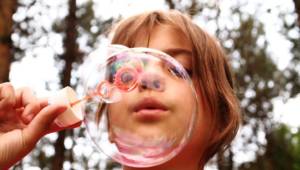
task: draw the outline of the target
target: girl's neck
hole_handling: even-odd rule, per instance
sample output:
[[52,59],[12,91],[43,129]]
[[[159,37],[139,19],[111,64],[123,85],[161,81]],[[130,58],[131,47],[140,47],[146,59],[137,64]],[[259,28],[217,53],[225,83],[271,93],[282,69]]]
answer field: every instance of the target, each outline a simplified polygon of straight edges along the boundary
[[197,163],[193,163],[189,162],[178,164],[180,163],[172,163],[172,161],[165,164],[160,165],[152,167],[144,168],[136,168],[123,166],[123,170],[184,170],[202,170],[204,169],[204,165],[200,165]]
[[204,151],[199,147],[194,147],[186,146],[185,149],[173,158],[170,160],[160,165],[152,167],[144,168],[135,168],[123,166],[123,170],[203,170],[206,163],[205,159],[203,159],[204,157]]

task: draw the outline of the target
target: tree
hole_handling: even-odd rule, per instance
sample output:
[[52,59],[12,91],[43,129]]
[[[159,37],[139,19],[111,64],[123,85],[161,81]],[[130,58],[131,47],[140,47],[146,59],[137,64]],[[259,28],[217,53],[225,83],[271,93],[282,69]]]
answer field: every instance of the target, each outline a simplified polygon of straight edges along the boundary
[[242,164],[239,168],[239,170],[257,170],[255,169],[264,170],[268,170],[272,169],[285,170],[287,169],[292,170],[299,170],[300,168],[300,131],[299,127],[295,132],[291,132],[290,127],[284,124],[280,124],[275,127],[272,130],[267,136],[267,141],[266,152],[262,155],[260,155],[252,162]]
[[[265,35],[263,24],[258,21],[257,17],[246,13],[240,10],[240,6],[232,7],[231,18],[238,18],[238,23],[231,27],[223,26],[221,20],[220,15],[221,11],[216,3],[207,2],[203,3],[196,0],[192,0],[185,3],[181,0],[166,0],[166,4],[172,9],[176,9],[189,13],[197,23],[200,16],[205,18],[207,22],[213,22],[217,26],[215,34],[221,42],[229,55],[237,79],[236,83],[239,87],[237,93],[240,99],[243,112],[243,126],[251,127],[252,131],[251,138],[243,138],[244,144],[253,143],[258,145],[261,150],[267,150],[262,154],[257,151],[257,159],[263,161],[273,159],[269,153],[274,153],[271,148],[276,147],[278,140],[274,140],[275,126],[271,120],[273,107],[271,101],[275,97],[281,95],[282,91],[289,93],[288,98],[296,95],[300,90],[299,70],[296,69],[300,62],[300,46],[299,37],[290,37],[288,32],[292,30],[300,30],[295,28],[295,24],[285,23],[285,28],[284,33],[293,44],[291,51],[293,58],[288,68],[281,72],[274,63],[266,49],[268,45],[265,39]],[[68,3],[69,10],[66,19],[58,20],[53,24],[53,30],[47,30],[42,28],[39,35],[25,39],[34,47],[36,40],[44,36],[50,32],[56,31],[59,35],[64,37],[63,43],[64,51],[56,59],[58,63],[64,63],[64,67],[60,71],[60,88],[69,85],[75,88],[78,82],[78,78],[74,73],[82,61],[84,56],[97,46],[97,42],[102,35],[115,19],[104,20],[94,15],[92,0],[84,2],[80,5],[76,4],[76,0],[69,0]],[[52,167],[52,169],[62,169],[62,166],[65,161],[73,162],[80,162],[82,169],[87,169],[91,168],[100,169],[100,165],[88,165],[89,156],[77,157],[73,156],[74,151],[64,148],[64,140],[71,135],[78,137],[83,136],[83,128],[76,131],[69,131],[60,133],[55,145],[55,155],[51,158],[43,151],[43,147],[50,145],[51,147],[52,142],[46,138],[42,140],[41,144],[32,154],[33,158],[31,164],[41,167]],[[228,169],[232,169],[236,166],[233,161],[234,154],[230,148],[225,154],[219,152],[218,157],[219,161],[218,166],[220,170]],[[17,24],[14,31],[23,35],[32,35],[36,29],[30,29],[30,21],[33,16],[27,16]],[[14,59],[20,58],[22,52],[27,50],[27,47],[18,46],[14,51]],[[2,4],[6,0],[0,0],[0,38],[2,35],[2,27],[10,25],[1,23],[2,12],[11,8],[6,8],[2,11]],[[260,143],[257,136],[261,132],[265,132],[267,141],[266,145]],[[107,169],[119,166],[112,161],[109,161],[105,164]],[[41,4],[42,1],[33,0],[28,6],[35,7]],[[75,43],[83,36],[87,39],[84,45]],[[211,11],[208,13],[201,13],[204,9]],[[299,8],[299,2],[294,0],[295,4],[297,3]],[[7,68],[0,65],[0,69]],[[0,64],[3,58],[0,56]],[[1,38],[0,47],[3,43]],[[54,161],[52,166],[50,160]]]
[[[300,155],[299,150],[300,142],[300,133],[299,128],[295,130],[291,131],[291,128],[284,124],[278,124],[280,125],[273,124],[272,129],[270,129],[266,135],[267,144],[266,145],[264,154],[257,156],[253,162],[247,163],[242,164],[239,168],[241,170],[250,170],[259,169],[263,170],[276,169],[283,169],[300,170]],[[295,11],[288,13],[282,13],[280,18],[283,23],[282,33],[291,43],[291,47],[290,51],[292,58],[289,64],[283,71],[283,83],[284,99],[296,96],[300,91],[299,67],[300,61],[300,44],[299,40],[300,36],[300,28],[297,24],[297,16],[293,22],[289,22],[284,19],[288,16],[292,16],[297,13],[298,19],[298,25],[299,23],[299,11],[300,5],[298,0],[294,0],[295,6]]]
[[[76,58],[79,58],[80,54],[78,46],[76,40],[78,35],[76,27],[77,26],[76,7],[76,0],[69,0],[68,3],[68,14],[66,18],[66,25],[65,36],[64,43],[63,41],[65,51],[61,58],[64,61],[65,65],[62,70],[61,73],[61,83],[62,87],[70,86],[71,74],[73,68],[72,67],[76,60]],[[59,132],[58,138],[55,143],[55,154],[53,158],[53,162],[52,167],[53,170],[58,170],[63,168],[63,164],[65,160],[65,151],[64,142],[66,135],[66,133],[72,133],[70,129],[70,131],[65,131],[65,130]],[[73,159],[72,156],[72,152],[69,152],[69,159],[71,163]]]
[[[58,62],[62,60],[64,61],[65,65],[61,73],[61,83],[61,87],[70,86],[74,88],[80,84],[78,84],[79,78],[72,74],[72,72],[76,71],[82,62],[84,57],[89,51],[85,51],[87,48],[94,49],[96,45],[97,38],[107,30],[112,22],[112,18],[104,21],[100,18],[96,18],[94,14],[93,7],[93,1],[88,1],[81,6],[77,6],[76,0],[69,0],[69,10],[68,15],[65,20],[66,25],[60,24],[64,21],[57,21],[53,26],[54,30],[61,33],[65,33],[64,46],[64,54],[58,58]],[[65,131],[60,132],[57,139],[55,143],[55,154],[53,157],[53,164],[52,169],[62,169],[63,163],[66,161],[72,162],[77,161],[81,163],[83,167],[88,168],[88,162],[89,158],[74,158],[72,149],[68,150],[65,149],[64,144],[66,137],[70,137],[73,141],[75,136],[79,137],[83,136],[83,130],[81,129],[74,132],[73,130]],[[85,46],[81,47],[78,46],[77,41],[81,36],[87,37],[87,40]],[[75,82],[71,83],[71,79],[75,79]],[[111,163],[112,167],[115,167],[115,163]],[[96,31],[91,28],[97,27]]]
[[166,3],[170,10],[171,9],[175,9],[183,12],[188,14],[193,17],[198,14],[202,11],[204,6],[208,8],[212,7],[208,4],[203,4],[196,0],[192,0],[186,5],[181,5],[181,0],[177,1],[173,0],[165,0]]
[[300,1],[298,0],[293,0],[295,7],[295,13],[297,14],[298,18],[298,25],[300,28]]
[[0,57],[0,83],[9,81],[9,78],[10,64],[12,60],[13,56],[12,50],[13,44],[12,45],[11,35],[13,31],[13,27],[14,23],[12,17],[16,10],[17,6],[17,0],[1,0],[0,3]]
[[[238,28],[230,31],[227,30],[228,36],[223,38],[223,44],[225,44],[229,41],[232,41],[232,47],[225,47],[231,57],[231,62],[234,66],[234,71],[236,76],[237,94],[241,102],[241,106],[243,118],[243,126],[251,127],[252,135],[243,139],[245,148],[247,148],[247,144],[256,144],[259,148],[256,152],[257,156],[260,150],[265,146],[259,142],[258,137],[259,133],[263,132],[266,133],[272,129],[272,113],[273,107],[271,100],[275,97],[279,96],[282,89],[282,85],[281,81],[283,77],[282,74],[266,51],[268,44],[265,42],[259,42],[264,36],[263,24],[256,20],[253,16],[247,15],[236,9],[233,15],[240,17],[240,24]],[[232,167],[234,167],[227,162],[232,162],[231,158],[227,157],[225,162]],[[220,169],[229,169],[220,164],[219,164]],[[224,35],[224,31],[220,31],[220,35]]]
[[[237,75],[238,95],[241,101],[243,120],[243,126],[251,127],[252,131],[250,137],[243,139],[247,143],[256,143],[258,147],[256,153],[257,159],[255,164],[256,165],[249,169],[293,169],[290,160],[297,159],[291,151],[282,147],[283,143],[274,136],[274,134],[278,127],[276,122],[273,121],[273,104],[271,100],[276,97],[283,97],[287,99],[296,95],[300,92],[300,88],[299,71],[297,71],[297,63],[299,66],[299,38],[297,41],[295,37],[289,40],[292,42],[293,46],[291,50],[293,57],[289,66],[284,70],[279,70],[272,59],[269,53],[264,49],[267,49],[268,45],[264,37],[264,29],[263,24],[258,21],[255,17],[241,12],[238,12],[240,8],[238,8],[234,10],[244,19],[240,20],[240,27],[236,30],[231,30],[228,37],[226,36],[224,43],[232,38],[233,42],[233,48],[227,48],[228,53],[236,59],[231,60],[233,64],[238,66],[235,70],[235,74]],[[261,132],[265,133],[266,144],[260,143],[258,137]],[[243,169],[250,164],[245,163],[238,168]],[[289,129],[287,126],[285,129]]]
[[[298,0],[294,0],[295,10],[290,14],[291,13],[286,14],[282,14],[281,18],[283,22],[284,27],[282,31],[286,38],[291,42],[292,46],[290,51],[292,55],[292,58],[288,66],[285,70],[285,75],[287,80],[286,82],[285,89],[289,92],[288,97],[293,97],[300,93],[300,71],[299,67],[300,63],[300,1]],[[285,16],[290,15],[294,15],[292,14],[296,14],[296,18],[295,18],[294,22],[288,22],[285,20]]]

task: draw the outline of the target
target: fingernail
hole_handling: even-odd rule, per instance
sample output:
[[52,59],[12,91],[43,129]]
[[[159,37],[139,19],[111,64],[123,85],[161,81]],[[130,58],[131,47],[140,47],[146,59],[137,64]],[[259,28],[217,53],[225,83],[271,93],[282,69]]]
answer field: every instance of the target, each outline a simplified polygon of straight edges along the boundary
[[69,108],[67,106],[63,105],[58,107],[61,107],[57,110],[62,113],[63,112],[67,110]]

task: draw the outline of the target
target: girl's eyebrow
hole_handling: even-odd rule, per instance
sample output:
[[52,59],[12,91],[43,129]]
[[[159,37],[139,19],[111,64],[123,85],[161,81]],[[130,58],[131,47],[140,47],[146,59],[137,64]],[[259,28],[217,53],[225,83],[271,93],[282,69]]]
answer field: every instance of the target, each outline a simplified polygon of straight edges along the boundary
[[185,54],[189,56],[192,56],[192,51],[188,49],[182,48],[171,48],[167,49],[163,49],[162,51],[173,57],[174,57],[180,54]]

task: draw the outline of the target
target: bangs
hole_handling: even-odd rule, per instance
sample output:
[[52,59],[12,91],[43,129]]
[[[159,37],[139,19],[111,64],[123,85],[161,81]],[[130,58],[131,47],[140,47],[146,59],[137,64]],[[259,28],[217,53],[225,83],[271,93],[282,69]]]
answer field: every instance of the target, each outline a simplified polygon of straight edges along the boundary
[[167,14],[163,11],[154,11],[156,12],[151,12],[130,17],[124,21],[119,23],[113,31],[114,33],[112,41],[112,44],[121,44],[131,48],[136,46],[134,45],[143,43],[148,45],[150,40],[151,32],[156,26],[163,25],[168,25],[181,32],[189,39],[190,36],[187,33],[188,31],[186,27],[187,25],[182,15],[177,11],[172,11]]

